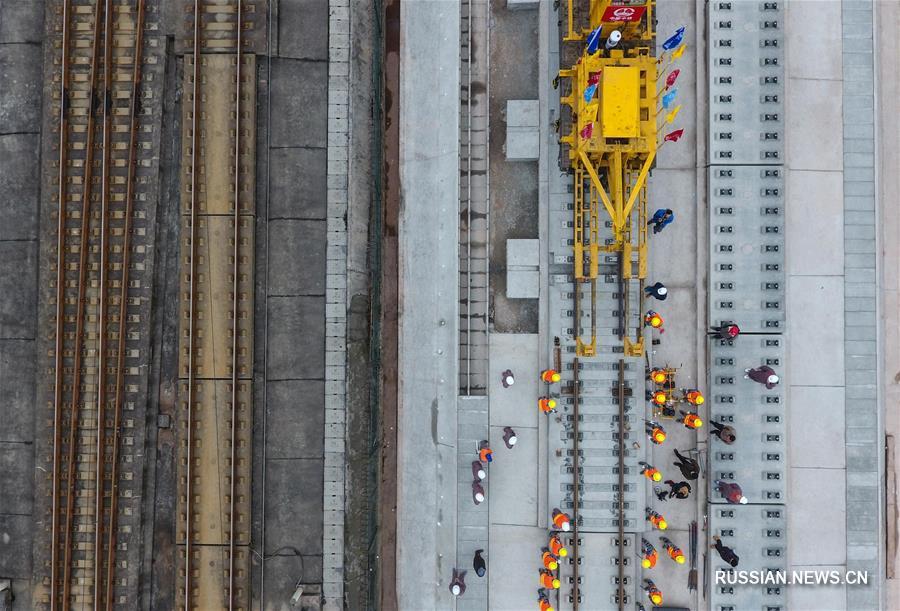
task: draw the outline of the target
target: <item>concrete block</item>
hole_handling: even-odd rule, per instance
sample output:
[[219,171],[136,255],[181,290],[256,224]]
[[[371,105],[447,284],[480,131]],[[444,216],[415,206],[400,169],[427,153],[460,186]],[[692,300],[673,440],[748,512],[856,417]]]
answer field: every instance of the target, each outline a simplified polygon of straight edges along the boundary
[[506,296],[509,298],[538,298],[540,287],[540,273],[536,270],[523,270],[507,269],[507,283]]
[[[538,336],[534,334],[515,334],[494,333],[490,334],[490,371],[489,378],[491,402],[490,409],[490,425],[495,426],[506,426],[530,428],[537,428],[539,412],[536,400],[538,396],[546,391],[546,387],[539,379],[538,348]],[[503,388],[501,382],[501,372],[509,368],[515,376],[515,384],[509,388]]]
[[532,160],[538,160],[540,148],[539,118],[539,109],[538,100],[507,100],[506,115],[506,142],[505,147],[506,159],[511,161]]
[[327,142],[327,106],[326,102],[327,90],[322,84],[327,77],[328,65],[323,62],[313,62],[290,59],[273,59],[271,91],[272,101],[272,137],[271,146],[276,147],[325,147]]
[[792,118],[792,137],[787,144],[787,161],[791,168],[809,170],[842,170],[842,141],[834,136],[832,130],[822,129],[822,125],[841,125],[841,113],[842,85],[840,81],[793,79],[790,87],[787,92],[788,97],[786,111]]
[[[791,468],[789,497],[791,505],[788,513],[789,527],[793,541],[817,541],[816,545],[791,545],[788,550],[790,565],[827,564],[843,565],[846,561],[845,525],[847,518],[853,514],[846,503],[844,474],[843,470],[811,468]],[[809,520],[810,515],[818,516],[816,520]],[[828,528],[822,529],[821,524],[829,524]]]
[[511,130],[510,128],[507,132],[505,147],[506,157],[507,161],[534,161],[538,159],[540,151],[540,139],[539,132],[535,131]]
[[267,402],[267,458],[272,459],[305,458],[323,458],[324,411],[322,407],[322,400],[324,393],[324,383],[320,381],[309,381],[288,380],[269,382]]
[[4,493],[0,497],[0,514],[31,514],[32,510],[34,462],[34,446],[29,443],[9,443],[4,440],[0,442],[0,489]]
[[540,251],[539,240],[535,239],[510,239],[506,241],[507,255],[507,266],[523,266],[538,267],[540,263]]
[[[487,573],[490,599],[487,608],[508,611],[518,611],[535,607],[535,590],[521,585],[535,582],[536,568],[535,558],[541,548],[546,545],[546,530],[534,527],[510,526],[496,523],[490,530],[489,549],[492,557]],[[491,567],[502,567],[502,570],[491,570]]]
[[31,515],[6,515],[0,514],[0,574],[7,578],[20,579],[31,579],[32,561],[32,535],[34,527]]
[[281,218],[324,219],[326,214],[326,149],[281,148],[271,150],[271,192],[270,217],[274,219]]
[[[281,0],[278,4],[278,56],[290,58],[328,60],[328,3],[317,0]],[[320,84],[309,83],[320,88]]]
[[30,443],[34,441],[34,405],[35,346],[33,340],[0,340],[0,422],[4,422],[2,440]]
[[792,321],[792,340],[788,354],[791,383],[798,386],[839,386],[843,384],[844,370],[842,311],[834,311],[833,304],[841,304],[844,288],[842,278],[831,276],[794,276],[788,288],[788,309],[787,318]]
[[267,528],[265,547],[267,555],[289,546],[295,548],[305,555],[320,555],[322,551],[323,517],[323,461],[319,459],[292,459],[288,460],[268,460],[266,476],[267,495],[265,510]]
[[269,297],[269,314],[271,327],[279,331],[271,335],[269,342],[269,380],[322,379],[324,372],[324,297],[301,297]]
[[36,331],[37,289],[37,244],[32,241],[20,241],[10,242],[0,241],[0,294],[3,298],[0,302],[0,338],[34,339]]
[[516,127],[519,128],[530,128],[537,129],[539,126],[539,100],[507,100],[506,111],[506,123],[508,128]]
[[812,275],[838,275],[843,273],[844,263],[843,239],[844,235],[843,212],[843,182],[840,172],[799,171],[787,171],[787,188],[790,195],[790,205],[786,206],[786,239],[791,243],[787,255],[787,266],[789,274]]
[[516,430],[518,441],[513,450],[507,450],[502,439],[504,433],[502,426],[491,426],[491,445],[500,456],[490,466],[491,493],[489,497],[491,515],[501,516],[504,524],[528,526],[537,526],[538,512],[538,471],[539,447],[537,429],[520,427]]
[[325,260],[326,250],[322,248],[325,238],[325,221],[279,219],[270,222],[270,240],[269,295],[325,295]]
[[38,45],[42,42],[43,32],[44,4],[40,2],[4,2],[0,7],[0,44],[13,43],[37,43]]
[[0,172],[0,240],[29,240],[37,238],[38,199],[40,186],[39,181],[39,138],[37,134],[12,134],[0,136],[0,157],[3,161],[3,172]]
[[0,49],[0,80],[4,85],[0,92],[0,134],[7,134],[29,132],[38,132],[40,128],[42,75],[42,46],[34,44],[1,44]]
[[877,470],[878,457],[877,454],[877,446],[873,445],[848,445],[846,448],[846,453],[847,469],[857,471],[873,471]]
[[791,2],[786,3],[786,32],[790,32],[790,43],[787,48],[787,75],[792,78],[825,79],[840,80],[842,75],[841,49],[841,5],[837,2],[815,0],[817,1]]
[[793,443],[789,454],[791,467],[817,467],[843,469],[845,465],[844,453],[835,449],[844,447],[845,421],[844,389],[840,387],[806,386],[790,386],[789,401],[791,416],[789,420],[790,430],[790,438],[816,440],[812,443]]

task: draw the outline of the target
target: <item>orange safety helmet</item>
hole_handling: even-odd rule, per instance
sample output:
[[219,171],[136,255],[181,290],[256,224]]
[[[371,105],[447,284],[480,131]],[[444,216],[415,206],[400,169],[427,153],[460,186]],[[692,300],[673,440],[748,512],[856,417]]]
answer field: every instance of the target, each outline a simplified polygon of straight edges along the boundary
[[655,369],[650,371],[650,378],[653,382],[657,384],[661,384],[665,383],[667,376],[665,370]]
[[650,438],[654,443],[659,444],[663,443],[666,439],[666,435],[665,431],[660,428],[654,427],[650,434]]
[[548,547],[553,554],[561,558],[566,557],[568,552],[557,535],[554,535],[550,538]]
[[556,408],[557,403],[554,399],[547,397],[541,397],[539,400],[539,406],[542,412],[549,413]]
[[657,469],[653,467],[645,467],[642,471],[642,473],[646,478],[652,480],[650,481],[658,482],[662,480],[662,476],[661,472]]
[[550,603],[546,598],[542,598],[540,601],[540,608],[539,606],[540,611],[554,611],[554,609]]
[[661,591],[655,588],[648,591],[648,595],[650,600],[653,604],[658,606],[662,604],[663,598]]
[[551,572],[543,568],[540,572],[540,583],[542,587],[547,588],[557,589],[560,587],[561,583],[559,579],[553,576]]
[[667,522],[663,516],[656,512],[651,511],[648,515],[647,519],[659,530],[667,530]]
[[662,317],[657,313],[651,310],[646,314],[645,319],[645,325],[648,325],[654,328],[659,328],[663,325],[664,321]]
[[701,405],[705,402],[705,398],[699,390],[694,389],[686,391],[685,399],[690,403],[694,405]]
[[689,413],[684,416],[683,423],[686,427],[693,429],[697,429],[703,426],[703,422],[696,413]]
[[549,551],[545,551],[542,555],[542,563],[544,567],[552,571],[557,569],[559,567],[558,558]]
[[645,554],[642,558],[641,564],[643,568],[648,569],[655,567],[656,563],[658,559],[658,554],[655,550],[649,554]]
[[664,405],[667,401],[667,396],[665,392],[660,390],[652,392],[651,398],[652,402],[658,405]]

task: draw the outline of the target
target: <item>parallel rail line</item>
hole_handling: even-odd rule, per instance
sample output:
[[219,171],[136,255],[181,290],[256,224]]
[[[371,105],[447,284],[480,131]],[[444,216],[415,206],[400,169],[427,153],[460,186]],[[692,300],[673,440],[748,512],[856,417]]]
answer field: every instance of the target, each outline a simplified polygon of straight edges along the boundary
[[[51,610],[86,607],[112,609],[116,602],[115,587],[128,578],[116,575],[127,564],[116,557],[123,433],[122,413],[126,399],[126,354],[133,350],[125,323],[140,313],[131,311],[129,271],[132,265],[135,182],[145,19],[144,0],[126,3],[109,0],[63,0],[61,7],[58,135],[57,222],[56,227],[53,424],[51,499],[49,606]],[[97,156],[100,161],[99,181],[93,175]]]

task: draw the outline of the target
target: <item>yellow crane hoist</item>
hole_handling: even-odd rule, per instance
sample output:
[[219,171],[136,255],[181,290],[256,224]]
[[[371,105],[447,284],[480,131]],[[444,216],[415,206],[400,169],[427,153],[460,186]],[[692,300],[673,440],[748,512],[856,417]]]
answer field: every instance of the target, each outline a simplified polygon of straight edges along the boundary
[[[642,326],[639,322],[629,331],[627,322],[632,319],[629,284],[636,279],[642,289],[647,270],[647,236],[646,181],[655,159],[657,144],[657,68],[653,19],[654,0],[569,0],[568,35],[563,38],[585,48],[574,66],[560,71],[560,79],[567,79],[569,93],[561,98],[561,103],[569,107],[572,117],[572,131],[560,139],[567,149],[574,181],[574,229],[575,325],[576,347],[578,356],[596,355],[596,284],[602,255],[616,252],[619,256],[622,300],[619,313],[623,321],[620,331],[626,356],[641,356],[644,350]],[[591,284],[591,340],[582,340],[580,326],[581,299],[579,284]],[[600,220],[601,206],[611,223],[613,236],[610,242],[601,238]]]

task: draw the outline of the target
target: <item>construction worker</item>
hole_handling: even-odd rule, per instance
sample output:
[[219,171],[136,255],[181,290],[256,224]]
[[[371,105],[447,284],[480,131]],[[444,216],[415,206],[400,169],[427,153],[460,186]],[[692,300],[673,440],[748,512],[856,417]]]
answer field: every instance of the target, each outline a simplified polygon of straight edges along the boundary
[[698,478],[700,471],[700,467],[698,461],[690,457],[681,455],[678,450],[674,448],[674,453],[677,459],[674,463],[675,466],[679,468],[686,480],[695,480]]
[[549,551],[545,549],[542,554],[542,563],[545,568],[549,570],[554,571],[559,568],[558,558]]
[[727,445],[731,445],[736,439],[736,433],[733,427],[716,422],[710,422],[713,429],[709,432],[714,435]]
[[548,369],[541,372],[541,380],[548,384],[554,383],[558,383],[561,379],[561,375],[556,371],[552,369]]
[[571,530],[571,518],[565,513],[556,508],[554,508],[552,515],[552,523],[555,528],[564,532],[567,532]]
[[676,420],[683,424],[686,428],[694,430],[698,429],[703,426],[703,421],[701,420],[696,412],[686,412],[682,410],[678,410],[682,417]]
[[661,301],[667,299],[667,288],[660,282],[656,282],[655,284],[647,287],[646,286],[644,290],[647,296],[652,297],[656,299]]
[[480,442],[478,455],[479,459],[482,463],[488,463],[492,462],[492,451],[487,440],[483,440]]
[[667,522],[663,516],[649,507],[647,507],[645,511],[646,511],[646,518],[656,529],[661,530],[666,530],[668,525]]
[[542,595],[539,599],[539,611],[554,611],[554,609],[549,601],[546,597]]
[[486,477],[486,472],[481,462],[476,460],[472,462],[472,471],[475,481],[483,481]]
[[654,546],[645,539],[642,538],[641,543],[641,566],[645,569],[650,569],[655,567],[658,557],[658,553]]
[[557,402],[553,399],[549,397],[545,396],[539,398],[539,406],[541,411],[545,414],[550,414],[556,411]]
[[662,406],[666,404],[668,400],[668,397],[665,391],[661,390],[656,390],[652,391],[647,391],[647,397],[654,405]]
[[645,578],[642,589],[646,592],[651,603],[658,606],[662,604],[663,600],[662,592],[658,589],[652,580]]
[[473,500],[476,505],[480,505],[485,499],[485,492],[483,487],[479,481],[475,480],[472,484]]
[[511,370],[508,369],[501,373],[501,382],[504,388],[509,388],[515,383],[515,379],[513,374]]
[[460,571],[454,567],[452,574],[452,578],[449,587],[451,593],[455,596],[460,596],[465,593],[466,587],[464,578],[467,571]]
[[506,426],[508,427],[504,427],[504,434],[503,439],[505,444],[508,449],[512,449],[517,442],[517,437],[515,432],[513,428]]
[[713,538],[716,543],[710,547],[714,547],[722,559],[732,567],[736,567],[739,562],[739,558],[736,554],[733,549],[723,544],[722,543],[719,537],[714,535]]
[[482,577],[486,574],[486,562],[483,557],[482,554],[484,550],[483,549],[479,549],[475,551],[473,559],[473,567],[475,571],[477,576]]
[[731,483],[720,480],[715,480],[714,485],[719,493],[725,498],[728,503],[733,504],[748,504],[748,499],[743,495],[741,487],[736,483]]
[[655,234],[660,232],[668,225],[673,222],[675,217],[674,212],[670,209],[658,209],[650,219],[648,220],[647,225],[653,225],[653,233]]
[[740,333],[740,329],[737,324],[731,323],[724,323],[719,326],[711,326],[708,335],[722,340],[734,340]]
[[652,310],[648,310],[644,318],[644,326],[652,327],[653,328],[658,329],[663,333],[662,327],[664,323],[664,318],[656,312]]
[[675,545],[672,541],[665,537],[660,536],[660,540],[663,547],[673,561],[679,564],[684,564],[686,559],[681,549]]
[[638,464],[642,466],[641,474],[645,476],[648,479],[654,482],[658,482],[662,480],[662,475],[660,471],[653,466],[648,463],[644,461],[639,461]]
[[657,445],[661,445],[666,439],[666,433],[661,424],[655,421],[645,421],[646,425],[645,430],[651,442]]
[[556,532],[550,536],[548,547],[551,552],[559,558],[566,557],[568,553],[565,547]]
[[691,487],[689,483],[685,481],[682,481],[677,483],[672,480],[667,480],[663,483],[671,488],[667,491],[657,487],[655,490],[657,497],[660,501],[665,501],[669,498],[675,497],[680,499],[684,499],[688,498],[691,492]]
[[662,385],[666,382],[667,376],[665,370],[661,369],[651,369],[648,374],[648,380],[649,380],[658,385]]
[[682,391],[685,400],[692,405],[697,406],[701,405],[705,402],[705,398],[699,390],[695,389],[686,389]]
[[750,379],[761,384],[764,384],[766,388],[770,390],[776,386],[780,381],[774,370],[768,366],[761,366],[761,367],[750,369],[751,368],[745,369],[744,379]]
[[553,575],[549,570],[545,569],[540,569],[540,581],[541,587],[551,589],[559,589],[561,584],[560,580]]

